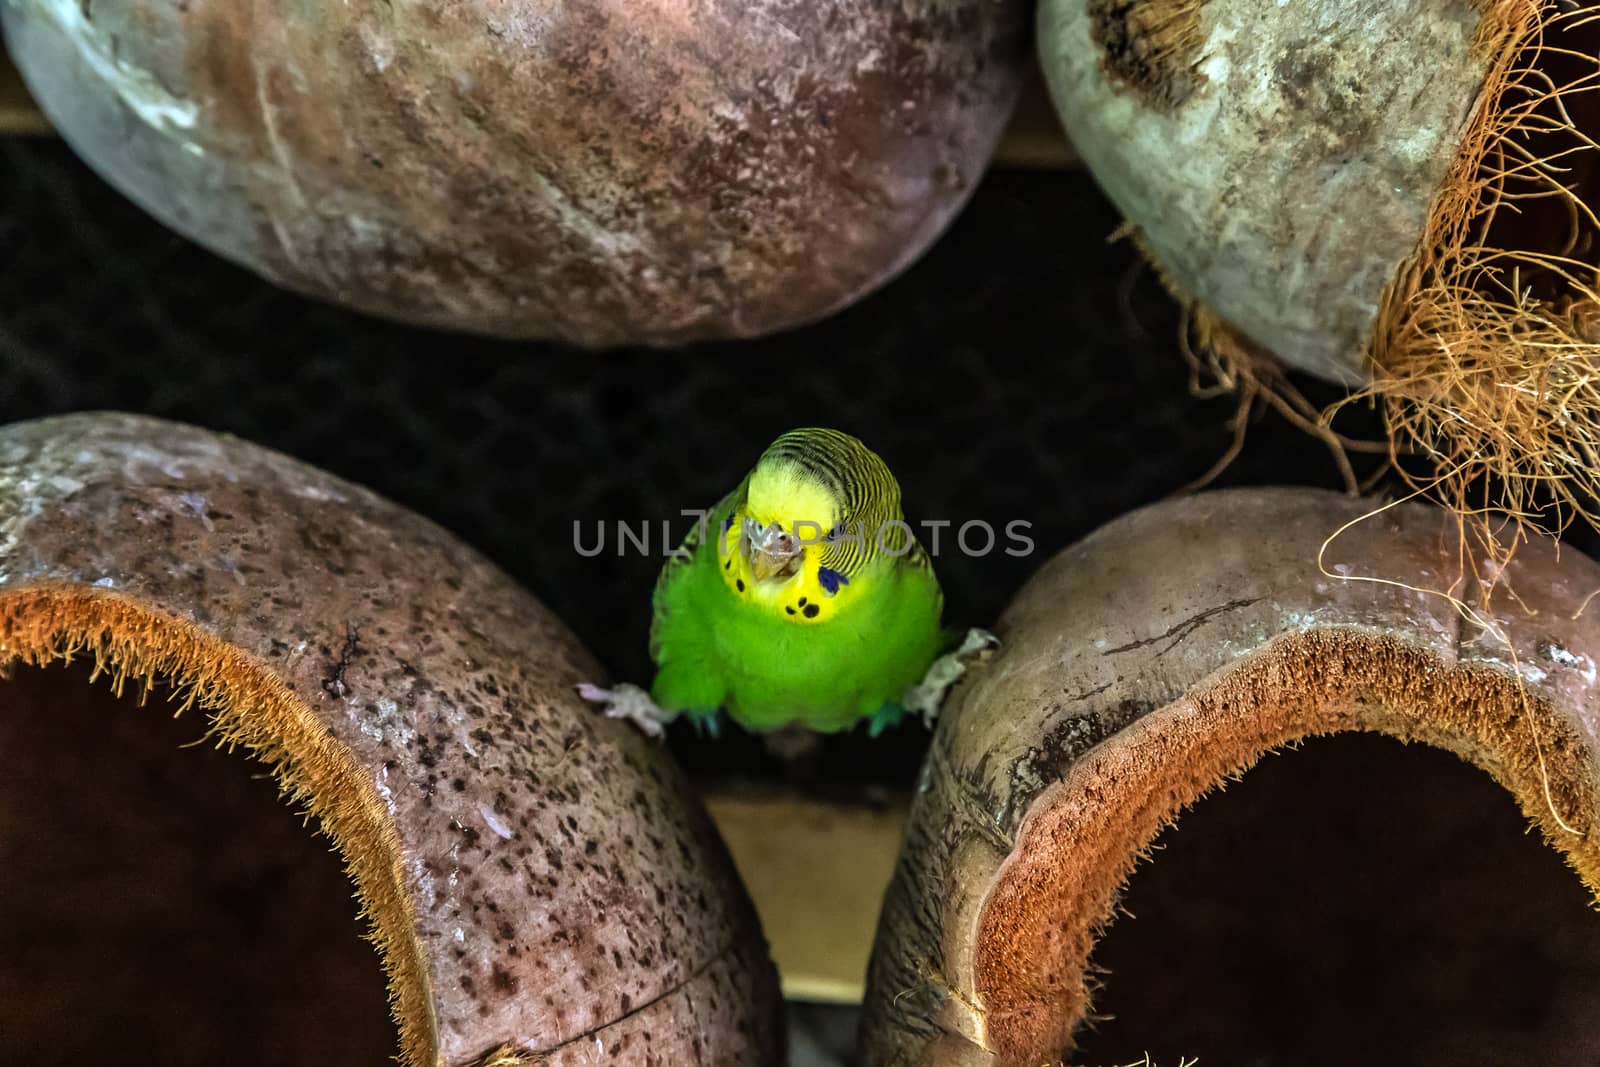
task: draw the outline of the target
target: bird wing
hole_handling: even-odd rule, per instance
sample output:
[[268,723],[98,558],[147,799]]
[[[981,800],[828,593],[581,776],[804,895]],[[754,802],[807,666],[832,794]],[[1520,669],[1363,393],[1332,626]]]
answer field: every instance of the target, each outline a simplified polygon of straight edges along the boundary
[[670,588],[689,574],[691,568],[697,565],[704,541],[702,533],[716,537],[721,535],[721,523],[745,500],[749,482],[748,474],[737,488],[725,496],[702,521],[694,523],[676,552],[670,555],[658,576],[652,595],[652,620],[649,644],[649,652],[653,661],[659,661],[662,632],[669,613]]

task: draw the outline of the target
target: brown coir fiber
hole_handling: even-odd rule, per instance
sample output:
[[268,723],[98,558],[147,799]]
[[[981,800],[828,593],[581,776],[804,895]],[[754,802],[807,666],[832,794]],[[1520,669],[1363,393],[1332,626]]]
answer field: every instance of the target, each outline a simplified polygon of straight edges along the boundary
[[[1398,465],[1412,483],[1464,516],[1494,508],[1515,518],[1517,533],[1477,526],[1484,544],[1505,553],[1524,529],[1558,534],[1577,518],[1600,525],[1600,295],[1597,290],[1600,185],[1595,185],[1600,112],[1600,5],[1574,5],[1547,0],[1493,0],[1479,29],[1478,47],[1494,58],[1456,161],[1433,205],[1417,257],[1400,275],[1385,302],[1370,358],[1371,385],[1360,394],[1382,403]],[[1421,468],[1404,460],[1402,451],[1425,457]]]

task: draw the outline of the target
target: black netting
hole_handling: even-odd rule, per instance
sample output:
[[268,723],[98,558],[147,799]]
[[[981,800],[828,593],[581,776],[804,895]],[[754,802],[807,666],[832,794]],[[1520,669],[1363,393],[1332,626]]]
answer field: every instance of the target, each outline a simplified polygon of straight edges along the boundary
[[[241,434],[365,484],[437,520],[492,557],[560,614],[618,675],[646,683],[649,594],[661,559],[634,554],[584,559],[574,553],[572,523],[659,520],[716,501],[778,432],[798,424],[831,424],[861,435],[899,473],[911,518],[1032,522],[1033,558],[940,556],[950,622],[987,624],[1047,555],[1123,512],[1167,495],[1208,468],[1227,446],[1232,399],[1195,401],[1176,344],[1176,310],[1127,242],[1107,243],[1118,218],[1083,174],[995,171],[944,241],[897,283],[827,323],[760,342],[596,355],[551,345],[498,343],[395,327],[285,294],[170,234],[112,192],[56,141],[0,141],[0,422],[97,407],[144,412]],[[1340,484],[1322,444],[1273,417],[1258,420],[1243,455],[1219,484]],[[828,742],[830,776],[908,781],[922,736],[910,728],[887,746],[846,738]],[[761,749],[744,739],[713,746],[682,736],[679,749],[699,770],[755,766]],[[1374,431],[1358,414],[1346,431]],[[1303,382],[1318,402],[1334,393]]]

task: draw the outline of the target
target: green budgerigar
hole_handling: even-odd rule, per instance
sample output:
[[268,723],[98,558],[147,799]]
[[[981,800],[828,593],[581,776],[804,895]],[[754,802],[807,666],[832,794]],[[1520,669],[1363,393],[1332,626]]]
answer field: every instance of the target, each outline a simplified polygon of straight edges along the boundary
[[970,631],[958,649],[940,623],[944,598],[930,560],[902,515],[899,485],[882,459],[854,437],[832,429],[804,427],[780,436],[741,482],[691,533],[663,569],[654,592],[650,652],[658,670],[649,693],[634,686],[579,686],[581,694],[654,734],[680,714],[714,727],[719,710],[747,729],[766,733],[796,724],[818,732],[840,732],[866,719],[874,736],[910,711],[929,717],[968,659],[987,651],[996,642],[984,631]]

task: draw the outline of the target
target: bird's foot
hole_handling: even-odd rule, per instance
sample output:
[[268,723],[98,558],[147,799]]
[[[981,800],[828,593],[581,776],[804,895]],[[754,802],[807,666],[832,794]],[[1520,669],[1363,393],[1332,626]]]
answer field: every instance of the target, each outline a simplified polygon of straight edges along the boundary
[[714,740],[719,739],[721,726],[720,715],[720,709],[715,707],[707,709],[686,709],[683,713],[689,720],[695,729],[697,736],[708,737]]
[[903,719],[907,712],[906,706],[891,701],[886,703],[867,720],[867,733],[869,738],[875,739],[882,735],[885,731],[897,725]]
[[922,681],[907,690],[901,702],[907,711],[919,714],[925,725],[931,728],[938,715],[940,707],[952,686],[974,664],[987,660],[1000,645],[999,639],[992,633],[978,628],[970,628],[958,649],[937,658],[930,666]]
[[606,716],[633,722],[645,735],[660,739],[665,733],[664,724],[675,717],[673,713],[658,706],[647,691],[636,685],[621,683],[609,689],[582,682],[575,689],[584,700],[601,706]]

